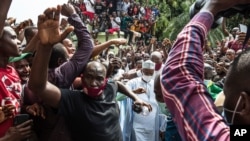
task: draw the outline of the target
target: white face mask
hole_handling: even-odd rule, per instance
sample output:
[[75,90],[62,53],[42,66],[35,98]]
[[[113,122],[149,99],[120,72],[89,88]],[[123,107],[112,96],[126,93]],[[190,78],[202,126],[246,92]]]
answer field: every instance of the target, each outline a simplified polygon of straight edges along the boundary
[[151,75],[144,75],[143,73],[142,79],[147,82],[150,82],[152,80],[153,76]]

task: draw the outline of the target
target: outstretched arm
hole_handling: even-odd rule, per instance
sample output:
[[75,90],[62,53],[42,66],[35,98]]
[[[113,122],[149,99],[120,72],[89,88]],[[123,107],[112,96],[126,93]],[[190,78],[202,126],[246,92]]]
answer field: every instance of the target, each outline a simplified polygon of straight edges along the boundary
[[1,0],[0,9],[0,39],[2,37],[3,29],[5,25],[5,20],[6,20],[9,9],[12,2],[12,0]]
[[126,87],[122,82],[118,81],[116,81],[116,82],[118,86],[118,91],[123,94],[124,94],[130,98],[135,102],[133,103],[140,106],[144,106],[148,107],[149,111],[152,111],[152,108],[150,104],[144,102],[133,92]]
[[117,39],[112,39],[99,45],[96,45],[93,50],[91,57],[91,58],[96,56],[98,55],[104,50],[110,46],[114,44],[117,45],[124,45],[127,41],[127,40],[123,38],[119,38]]
[[38,19],[38,33],[40,41],[40,45],[37,49],[36,55],[35,56],[33,60],[32,71],[30,77],[28,86],[33,93],[38,95],[44,102],[51,106],[55,108],[57,108],[61,97],[61,93],[59,89],[55,86],[47,81],[48,73],[48,65],[50,57],[52,50],[53,45],[57,43],[66,37],[68,33],[72,31],[72,29],[67,29],[64,33],[60,33],[59,25],[60,13],[61,7],[59,6],[56,8],[49,8],[45,10],[44,14],[40,15]]
[[230,34],[228,30],[225,28],[227,28],[226,25],[226,18],[224,16],[223,18],[222,25],[221,23],[223,33],[225,36],[229,36]]

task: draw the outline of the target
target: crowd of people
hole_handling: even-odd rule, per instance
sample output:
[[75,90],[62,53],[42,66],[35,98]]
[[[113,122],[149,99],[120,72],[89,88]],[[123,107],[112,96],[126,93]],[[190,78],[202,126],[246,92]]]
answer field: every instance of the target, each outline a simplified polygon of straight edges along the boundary
[[[210,29],[215,17],[221,10],[225,10],[237,4],[250,4],[248,0],[209,0],[181,31],[175,41],[171,41],[167,37],[160,41],[154,36],[154,24],[160,12],[156,6],[143,6],[139,3],[129,0],[115,1],[89,0],[73,1],[46,9],[38,17],[37,25],[33,24],[32,19],[28,19],[18,24],[15,23],[15,18],[7,16],[12,0],[2,0],[0,7],[0,125],[0,141],[52,141],[56,140],[69,141],[80,141],[84,140],[99,141],[152,141],[211,140],[230,140],[229,124],[249,124],[249,116],[250,106],[248,81],[249,65],[249,43],[242,45],[247,33],[241,33],[238,27],[226,31],[225,20],[221,26],[226,35],[225,39],[217,42],[216,46],[211,46],[206,36]],[[98,32],[106,32],[106,42],[98,42]],[[17,118],[23,115],[28,115],[29,119],[18,123]],[[118,37],[113,39],[107,37],[117,31]],[[124,32],[124,37],[120,36],[120,31]],[[61,19],[61,15],[67,17]],[[116,53],[113,48],[118,49]]]
[[98,39],[98,34],[102,32],[105,33],[106,41],[110,40],[109,39],[109,35],[112,34],[117,33],[117,38],[121,38],[121,31],[126,39],[128,36],[128,44],[130,45],[134,44],[138,41],[142,41],[147,43],[148,39],[153,37],[155,33],[155,27],[157,20],[157,18],[161,15],[157,5],[149,5],[148,2],[139,2],[127,0],[83,0],[77,1],[71,0],[71,3],[77,7],[77,12],[83,20],[88,26],[90,32],[93,39]]

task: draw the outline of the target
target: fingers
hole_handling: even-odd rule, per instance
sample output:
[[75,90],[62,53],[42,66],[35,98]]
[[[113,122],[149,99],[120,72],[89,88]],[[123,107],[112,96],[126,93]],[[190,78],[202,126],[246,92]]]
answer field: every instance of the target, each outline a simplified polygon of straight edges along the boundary
[[41,107],[40,117],[41,116],[44,120],[46,118],[45,115],[45,111],[43,107]]
[[50,17],[53,17],[53,13],[52,8],[48,8],[44,11],[43,15],[44,14],[46,19],[45,20],[49,19],[53,19]]
[[39,24],[40,25],[45,22],[46,18],[47,17],[43,14],[42,14],[38,16],[38,23],[37,24],[39,28]]
[[4,113],[6,118],[11,118],[14,114],[15,108],[17,108],[13,105],[5,105],[2,110]]
[[59,21],[60,17],[61,10],[61,6],[59,5],[58,4],[57,8],[53,7],[51,8],[47,8],[44,12],[44,16],[45,14],[46,19],[57,20]]
[[29,120],[15,127],[16,129],[17,131],[18,129],[19,134],[24,138],[26,138],[30,136],[31,136],[32,132],[31,128],[32,130],[32,120]]
[[148,108],[151,113],[152,109],[152,106],[151,105],[147,103],[143,103],[143,106],[149,107]]
[[137,94],[141,94],[146,93],[146,90],[143,88],[141,87],[133,91]]
[[55,9],[54,20],[55,20],[59,21],[60,19],[60,15],[62,7],[59,5],[58,4],[56,11]]
[[40,105],[36,103],[36,104],[31,105],[33,106],[27,106],[26,111],[30,114],[34,116],[41,116],[44,120],[45,118],[45,112],[43,106]]
[[238,38],[239,43],[240,42],[244,42],[246,35],[246,33],[242,32],[237,35],[239,35]]
[[21,129],[19,128],[23,128],[32,124],[33,121],[32,120],[28,120],[16,126],[16,128]]

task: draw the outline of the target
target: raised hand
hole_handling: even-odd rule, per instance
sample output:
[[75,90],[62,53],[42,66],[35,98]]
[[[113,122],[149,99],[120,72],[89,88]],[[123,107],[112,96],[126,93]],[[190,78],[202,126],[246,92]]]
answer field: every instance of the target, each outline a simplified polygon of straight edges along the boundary
[[[243,43],[244,43],[245,37],[246,37],[246,33],[242,32],[238,33],[238,40],[237,38],[238,42]],[[248,40],[247,45],[250,45],[250,40]]]
[[7,119],[13,117],[11,116],[15,116],[14,115],[15,106],[13,105],[6,105],[2,107],[0,107],[0,123],[1,123]]
[[162,40],[162,45],[165,46],[170,45],[171,46],[172,45],[170,39],[166,38],[164,38],[163,42]]
[[35,116],[41,116],[44,120],[45,118],[45,111],[43,106],[37,103],[34,104],[26,107],[26,112],[27,112],[32,115]]
[[114,44],[117,46],[121,45],[125,45],[127,43],[127,39],[123,38],[114,38],[116,39],[111,39],[113,45]]
[[67,17],[69,17],[73,14],[77,12],[76,11],[73,5],[69,3],[68,4],[64,4],[62,5],[61,14]]
[[66,38],[66,36],[74,29],[71,27],[67,28],[63,33],[61,33],[59,23],[61,8],[61,6],[57,6],[57,8],[47,8],[42,15],[39,15],[38,20],[38,33],[40,40],[41,44],[46,45],[52,45],[57,43],[61,41]]

